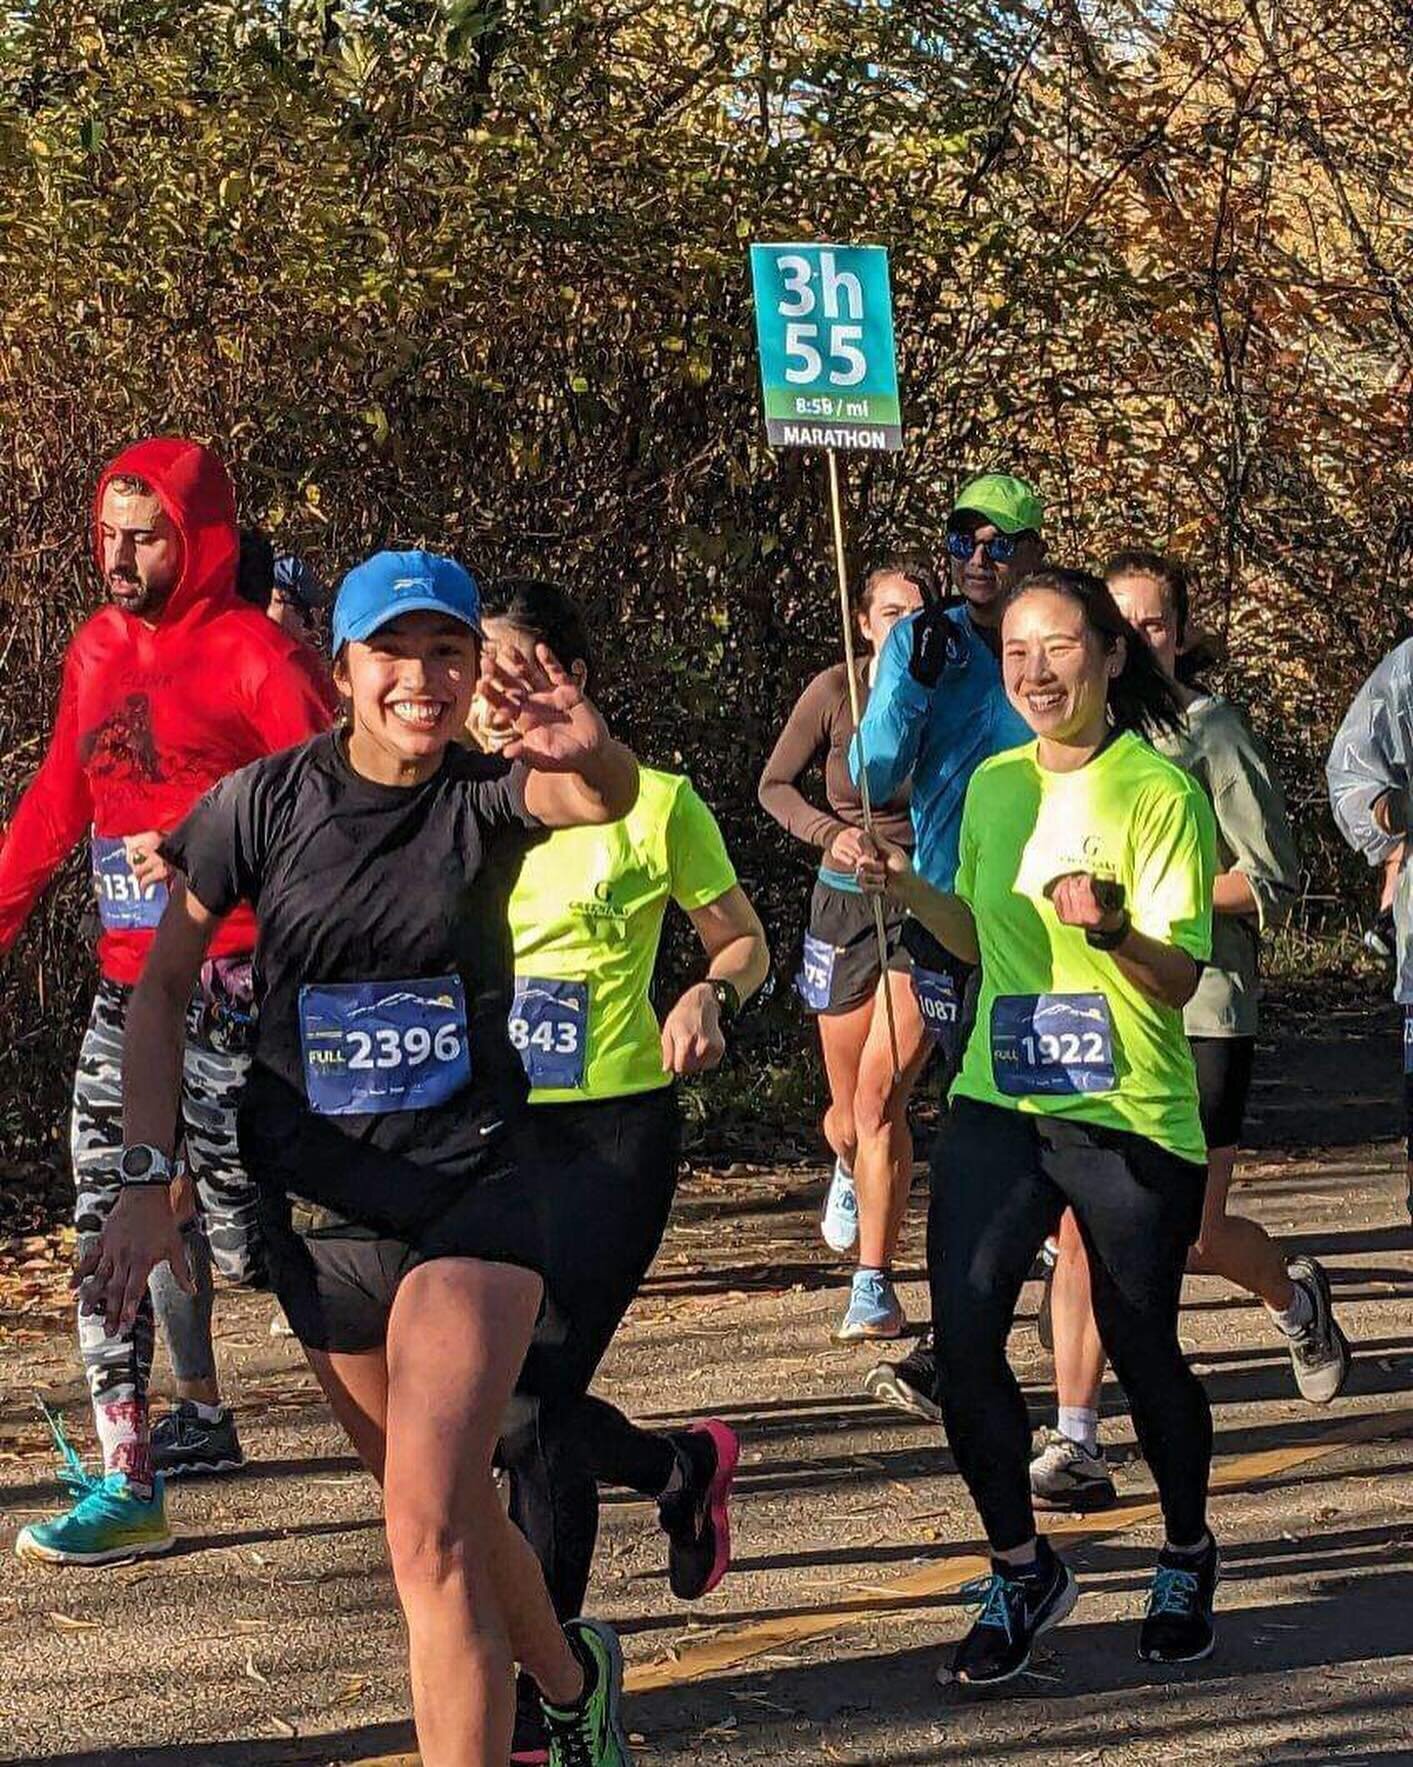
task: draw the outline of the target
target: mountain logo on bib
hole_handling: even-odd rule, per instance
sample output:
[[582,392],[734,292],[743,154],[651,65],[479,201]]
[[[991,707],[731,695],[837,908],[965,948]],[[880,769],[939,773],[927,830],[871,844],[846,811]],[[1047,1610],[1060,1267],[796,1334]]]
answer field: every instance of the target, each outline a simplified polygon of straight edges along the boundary
[[1089,1020],[1107,1027],[1108,1020],[1106,1012],[1101,1008],[1077,1006],[1071,1001],[1057,1001],[1038,1008],[1033,1015],[1032,1023],[1038,1028],[1046,1019],[1060,1018],[1066,1020],[1074,1019]]
[[408,991],[400,991],[348,1011],[347,1015],[350,1020],[372,1013],[384,1012],[403,1003],[410,1002],[419,1007],[438,1007],[454,1011],[455,1002],[451,995],[447,994],[425,996]]

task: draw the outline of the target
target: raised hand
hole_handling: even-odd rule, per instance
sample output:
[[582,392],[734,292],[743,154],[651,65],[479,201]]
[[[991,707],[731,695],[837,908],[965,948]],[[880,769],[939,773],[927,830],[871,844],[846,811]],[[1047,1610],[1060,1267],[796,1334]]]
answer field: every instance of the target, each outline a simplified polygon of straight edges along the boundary
[[497,724],[510,727],[510,735],[497,752],[540,771],[576,773],[609,741],[607,727],[591,701],[546,645],[536,645],[534,658],[525,658],[487,642],[484,646],[476,692]]

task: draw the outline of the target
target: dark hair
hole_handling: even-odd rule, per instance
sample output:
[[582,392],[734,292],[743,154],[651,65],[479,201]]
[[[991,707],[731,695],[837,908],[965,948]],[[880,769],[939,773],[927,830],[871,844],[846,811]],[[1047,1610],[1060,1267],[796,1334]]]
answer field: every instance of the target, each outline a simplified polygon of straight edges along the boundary
[[913,551],[903,551],[886,555],[868,570],[857,593],[855,606],[865,615],[870,611],[878,583],[884,576],[900,575],[920,591],[926,604],[944,599],[944,589],[935,566],[924,553]]
[[1191,575],[1185,563],[1175,557],[1144,549],[1131,549],[1118,552],[1109,560],[1104,572],[1105,581],[1111,585],[1120,577],[1131,575],[1148,577],[1162,586],[1170,602],[1176,622],[1179,651],[1175,665],[1176,678],[1185,686],[1197,684],[1200,673],[1222,661],[1223,647],[1215,635],[1194,629],[1191,624]]
[[250,527],[239,530],[239,549],[235,589],[238,597],[265,612],[273,592],[275,561],[273,545],[268,535],[258,528]]
[[1151,741],[1159,734],[1179,734],[1186,724],[1183,707],[1174,683],[1160,666],[1149,644],[1126,622],[1105,582],[1088,571],[1045,567],[1024,577],[1009,594],[1008,607],[1029,591],[1047,591],[1068,598],[1082,609],[1087,626],[1099,636],[1106,651],[1112,651],[1117,641],[1125,640],[1125,664],[1108,688],[1108,704],[1113,723],[1118,730],[1131,730]]
[[488,587],[484,608],[485,616],[500,619],[548,647],[567,670],[578,660],[592,674],[592,656],[582,613],[577,604],[563,588],[546,580],[516,577],[497,580]]

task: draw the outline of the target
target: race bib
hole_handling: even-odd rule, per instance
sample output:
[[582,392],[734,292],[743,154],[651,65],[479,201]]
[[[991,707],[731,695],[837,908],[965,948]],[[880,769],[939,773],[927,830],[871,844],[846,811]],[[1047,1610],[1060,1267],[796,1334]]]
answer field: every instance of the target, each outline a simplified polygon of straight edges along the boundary
[[1405,1008],[1403,1038],[1404,1060],[1404,1074],[1413,1074],[1413,1008]]
[[101,923],[106,930],[152,929],[157,926],[167,905],[169,892],[164,882],[142,887],[133,873],[123,837],[100,837],[94,834],[91,839],[92,874]]
[[913,985],[924,1023],[933,1041],[941,1047],[949,1060],[955,1057],[959,1037],[960,1001],[954,978],[949,973],[932,971],[915,965],[912,971]]
[[409,981],[311,985],[300,988],[299,1009],[306,1092],[312,1110],[324,1115],[375,1114],[434,1108],[446,1102],[470,1082],[470,1066],[463,983],[457,975]]
[[993,1073],[998,1090],[1008,1096],[1097,1093],[1111,1090],[1115,1084],[1111,1017],[1105,996],[1096,993],[998,997],[993,1003],[991,1017],[991,1049]]
[[586,1058],[589,998],[588,984],[582,982],[517,976],[508,1026],[510,1041],[519,1054],[532,1087],[564,1089],[583,1085]]
[[825,1011],[829,1006],[833,975],[837,952],[836,947],[807,934],[804,940],[802,963],[795,984],[797,992],[806,1006],[813,1011]]

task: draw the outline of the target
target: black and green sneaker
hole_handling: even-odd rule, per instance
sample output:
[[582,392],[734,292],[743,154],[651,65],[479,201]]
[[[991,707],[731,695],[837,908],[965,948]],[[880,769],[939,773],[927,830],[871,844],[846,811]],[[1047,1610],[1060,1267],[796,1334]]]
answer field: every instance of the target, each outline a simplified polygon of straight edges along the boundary
[[603,1623],[581,1618],[565,1622],[565,1632],[585,1671],[585,1688],[577,1704],[568,1709],[541,1702],[548,1734],[550,1767],[631,1767],[631,1756],[620,1720],[623,1668],[620,1648],[615,1633]]

